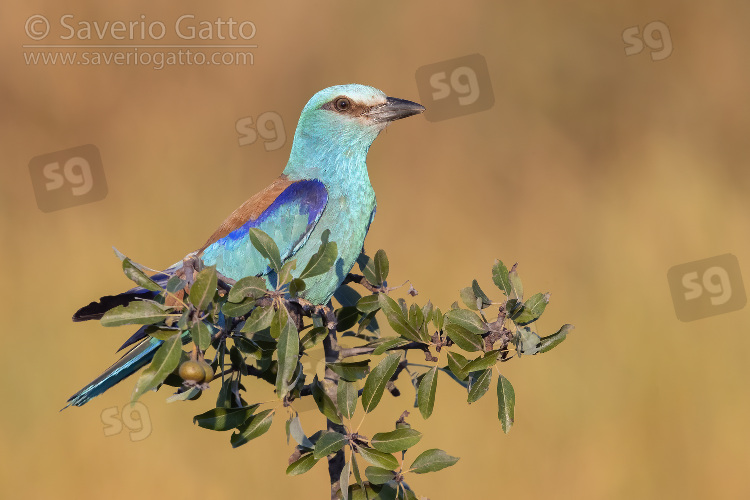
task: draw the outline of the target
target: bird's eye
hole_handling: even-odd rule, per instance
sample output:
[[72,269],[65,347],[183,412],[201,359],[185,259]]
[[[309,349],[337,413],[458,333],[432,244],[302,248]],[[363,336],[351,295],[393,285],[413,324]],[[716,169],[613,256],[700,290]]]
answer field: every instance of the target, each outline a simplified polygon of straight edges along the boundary
[[344,112],[348,111],[351,107],[351,103],[349,99],[344,97],[338,97],[334,102],[334,106],[336,110],[340,112]]

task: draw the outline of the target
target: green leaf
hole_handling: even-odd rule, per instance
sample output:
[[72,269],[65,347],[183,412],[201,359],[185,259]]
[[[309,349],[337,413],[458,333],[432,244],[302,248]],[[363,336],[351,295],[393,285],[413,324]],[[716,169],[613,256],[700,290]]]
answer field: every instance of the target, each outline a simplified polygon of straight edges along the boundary
[[290,420],[289,424],[289,428],[290,434],[300,446],[304,448],[313,449],[314,445],[311,441],[305,434],[301,426],[301,423],[298,415]]
[[314,327],[307,332],[303,337],[300,342],[300,343],[304,350],[308,350],[312,348],[327,337],[329,330],[325,327]]
[[472,403],[480,399],[488,390],[492,376],[492,369],[489,368],[480,372],[475,372],[470,374],[468,397],[468,403]]
[[320,381],[318,379],[317,375],[314,376],[312,384],[312,395],[320,412],[329,420],[338,424],[342,424],[342,420],[337,408]]
[[146,392],[155,388],[164,381],[165,378],[176,369],[180,361],[182,350],[181,336],[177,335],[163,342],[155,353],[152,362],[143,372],[137,382],[131,398],[132,403],[137,401],[140,396]]
[[356,307],[350,306],[343,307],[336,310],[337,331],[342,332],[347,330],[356,324],[362,314]]
[[508,274],[508,270],[506,266],[499,260],[497,260],[494,265],[492,271],[492,279],[495,284],[505,295],[509,297],[511,293],[511,286]]
[[200,271],[190,289],[189,298],[190,302],[200,311],[205,310],[212,301],[215,295],[217,287],[218,279],[216,271],[216,266],[209,266]]
[[509,297],[518,299],[518,301],[523,301],[523,288],[522,283],[518,274],[516,270],[517,264],[515,264],[512,268],[509,273],[509,278],[511,290]]
[[338,362],[326,363],[326,366],[336,373],[343,379],[350,382],[364,378],[369,371],[369,359],[368,359],[351,362]]
[[387,351],[394,348],[403,346],[410,343],[410,341],[406,339],[398,337],[391,337],[389,338],[384,338],[373,351],[373,355],[379,355],[383,354]]
[[362,456],[366,460],[370,463],[379,467],[389,469],[395,469],[399,466],[399,462],[392,454],[383,452],[375,449],[362,446],[358,446],[357,450]]
[[438,449],[430,449],[421,453],[414,461],[411,465],[410,471],[419,474],[438,471],[454,465],[460,458],[451,456],[442,450]]
[[446,313],[445,317],[446,325],[451,324],[457,325],[475,334],[483,334],[488,331],[486,325],[476,313],[465,309],[452,309]]
[[317,462],[312,452],[301,455],[297,460],[293,462],[287,467],[286,472],[287,475],[293,476],[302,474],[310,470]]
[[291,280],[289,284],[289,292],[292,297],[297,297],[301,292],[305,290],[306,286],[305,282],[298,278],[296,278]]
[[270,267],[278,274],[282,266],[280,254],[279,250],[276,244],[269,235],[260,229],[251,227],[248,231],[250,240],[252,244],[261,255],[270,261]]
[[194,417],[193,422],[204,428],[217,431],[224,431],[233,429],[240,425],[248,419],[259,406],[258,404],[240,408],[215,408]]
[[174,294],[184,289],[187,284],[187,282],[176,275],[172,275],[169,279],[166,284],[166,290],[171,293]]
[[344,417],[351,419],[355,412],[358,399],[358,387],[357,383],[347,381],[342,379],[338,381],[337,396],[338,407]]
[[122,262],[122,267],[126,276],[141,287],[151,291],[155,291],[159,292],[163,291],[162,287],[155,282],[132,262],[129,258],[125,258]]
[[102,325],[106,327],[133,324],[155,324],[163,321],[170,315],[163,308],[154,302],[140,301],[133,301],[126,305],[118,306],[106,312],[100,320]]
[[421,432],[410,428],[401,428],[393,431],[375,434],[370,441],[371,446],[380,451],[386,453],[393,453],[409,449],[420,441],[422,436]]
[[429,418],[433,411],[436,394],[437,380],[437,367],[434,367],[426,372],[419,385],[417,396],[418,404],[420,412],[425,419]]
[[473,280],[472,284],[472,288],[473,292],[477,299],[481,299],[481,308],[483,309],[491,305],[492,305],[492,301],[484,292],[478,284],[477,280]]
[[339,480],[340,490],[343,496],[342,500],[348,500],[349,485],[349,481],[351,472],[351,463],[347,461],[342,469]]
[[314,457],[317,459],[323,458],[338,451],[347,443],[347,439],[344,435],[334,431],[327,431],[326,433],[322,434],[315,444],[314,453]]
[[575,327],[570,324],[565,324],[555,333],[551,335],[541,338],[541,340],[539,348],[538,353],[544,353],[549,351],[564,341],[566,337],[570,330],[571,330]]
[[194,342],[200,350],[205,351],[210,346],[213,333],[211,326],[204,321],[199,321],[191,327],[190,332]]
[[364,313],[370,313],[379,309],[380,309],[379,294],[373,294],[371,295],[367,295],[360,298],[357,303],[356,306],[358,310]]
[[274,324],[277,323],[279,328],[278,343],[278,368],[276,382],[277,397],[282,398],[288,393],[289,388],[288,384],[294,373],[298,363],[299,357],[299,336],[296,328],[290,317],[286,308],[283,305],[279,307],[277,317],[271,327],[271,335],[273,336],[274,328]]
[[549,300],[549,293],[545,294],[537,293],[523,303],[523,307],[519,313],[510,318],[518,325],[526,325],[534,322],[541,316],[544,311]]
[[461,380],[465,380],[468,376],[468,371],[465,369],[469,362],[465,357],[458,353],[454,352],[448,352],[447,357],[448,362],[448,366],[451,371],[457,378]]
[[228,302],[241,302],[246,298],[250,298],[257,299],[263,297],[267,291],[266,282],[263,278],[255,276],[250,276],[239,279],[228,293]]
[[518,354],[533,355],[538,352],[541,341],[540,337],[528,327],[522,327],[518,329],[516,347]]
[[366,413],[372,411],[379,403],[388,382],[395,372],[398,366],[401,357],[401,353],[394,353],[386,356],[371,372],[368,376],[363,389],[362,400],[363,407]]
[[269,305],[264,307],[257,307],[254,309],[242,328],[240,332],[250,334],[255,333],[270,327],[275,316],[273,306]]
[[498,379],[497,389],[498,403],[498,416],[504,433],[508,433],[514,421],[514,417],[515,395],[514,390],[510,382],[504,376],[500,375]]
[[338,254],[337,243],[328,241],[330,230],[325,230],[321,238],[321,244],[318,251],[310,259],[299,277],[301,279],[305,279],[323,274],[329,271],[335,263]]
[[292,279],[292,271],[296,269],[296,259],[291,259],[284,263],[278,275],[277,280],[277,288],[280,289],[284,285],[288,284]]
[[178,329],[172,328],[160,328],[156,326],[151,325],[146,327],[145,333],[150,336],[158,340],[166,340],[182,332]]
[[444,322],[444,316],[440,308],[436,308],[433,314],[432,320],[435,327],[438,331],[442,331],[443,330]]
[[481,337],[458,325],[454,324],[447,324],[445,327],[445,332],[450,339],[463,350],[471,352],[482,350],[484,344]]
[[374,466],[368,466],[365,470],[365,474],[371,484],[375,484],[377,485],[386,483],[396,477],[396,473],[394,471]]
[[274,415],[274,409],[269,409],[253,415],[237,428],[238,432],[232,434],[230,441],[233,448],[238,447],[262,435],[270,429]]
[[381,307],[387,318],[390,325],[397,334],[412,341],[419,342],[423,342],[419,334],[408,321],[400,305],[386,294],[379,294],[379,302]]
[[374,266],[374,274],[379,284],[384,283],[387,279],[389,272],[389,262],[386,253],[383,249],[379,249],[376,253],[373,260]]
[[237,303],[232,302],[228,302],[224,303],[221,310],[224,315],[230,317],[236,317],[245,316],[249,312],[255,307],[256,299],[248,297],[242,301]]
[[484,370],[490,368],[496,364],[499,353],[499,350],[493,350],[481,355],[475,359],[470,361],[464,368],[463,371],[467,373]]
[[467,308],[475,311],[478,310],[477,303],[477,298],[472,287],[466,287],[461,289],[459,293],[461,300],[465,304]]

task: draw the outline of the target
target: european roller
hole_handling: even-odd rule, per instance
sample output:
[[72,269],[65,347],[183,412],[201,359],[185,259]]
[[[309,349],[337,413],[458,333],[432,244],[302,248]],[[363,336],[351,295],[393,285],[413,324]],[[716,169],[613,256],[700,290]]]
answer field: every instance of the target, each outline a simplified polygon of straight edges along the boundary
[[[329,240],[337,243],[338,257],[331,271],[306,280],[306,288],[300,296],[316,305],[325,305],[345,279],[363,248],[365,238],[375,213],[376,197],[368,175],[366,157],[373,140],[393,121],[422,113],[425,107],[411,101],[390,97],[376,88],[355,84],[332,86],[315,94],[302,110],[295,134],[289,159],[281,175],[267,187],[247,200],[227,218],[199,249],[187,256],[200,258],[204,265],[216,265],[217,271],[227,277],[236,280],[248,276],[264,276],[272,285],[276,277],[266,261],[251,244],[248,228],[259,228],[271,236],[278,246],[283,261],[295,258],[298,264],[295,277],[318,249],[324,231],[330,231]],[[141,341],[95,380],[69,398],[68,405],[81,406],[148,364],[162,342],[146,335],[142,327],[123,347]],[[100,319],[107,310],[134,300],[154,298],[156,293],[137,287],[117,295],[104,297],[78,310],[73,317],[74,321]],[[183,265],[181,261],[151,278],[163,286],[171,275],[179,272]]]

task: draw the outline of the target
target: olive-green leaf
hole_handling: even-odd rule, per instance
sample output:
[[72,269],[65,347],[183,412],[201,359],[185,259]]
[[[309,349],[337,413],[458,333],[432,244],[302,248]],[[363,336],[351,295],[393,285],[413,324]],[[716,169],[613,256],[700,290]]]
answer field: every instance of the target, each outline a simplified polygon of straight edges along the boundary
[[138,285],[148,290],[160,292],[164,289],[155,282],[132,262],[129,258],[125,258],[122,262],[122,267],[126,276]]
[[537,293],[523,303],[523,307],[518,314],[511,317],[512,320],[518,325],[526,325],[534,322],[541,316],[544,311],[549,300],[549,293],[545,294]]
[[241,329],[241,332],[250,334],[258,332],[267,328],[271,325],[272,321],[275,316],[273,306],[268,306],[262,307],[256,307],[252,312]]
[[328,242],[328,234],[324,234],[321,239],[322,241],[318,251],[310,259],[299,277],[302,280],[328,272],[334,264],[338,255],[338,251],[336,242]]
[[260,436],[269,430],[274,416],[274,409],[269,409],[253,415],[237,428],[238,432],[232,434],[230,441],[233,448],[240,446]]
[[329,420],[338,424],[342,424],[342,420],[335,404],[328,394],[316,375],[313,379],[312,386],[312,395],[320,412]]
[[480,372],[475,372],[470,374],[468,397],[468,403],[472,403],[480,399],[488,390],[492,376],[492,369],[489,368]]
[[420,342],[422,341],[419,334],[409,322],[400,305],[394,300],[384,293],[379,295],[379,302],[381,307],[387,318],[390,325],[397,334],[412,341]]
[[314,453],[314,458],[319,459],[325,457],[340,450],[346,443],[348,439],[344,435],[334,431],[327,431],[326,433],[322,434],[315,444]]
[[566,337],[570,330],[571,330],[575,327],[570,324],[565,324],[555,333],[551,335],[541,338],[541,340],[539,348],[538,353],[544,353],[549,351],[564,341]]
[[472,310],[478,310],[477,303],[477,298],[472,287],[466,287],[461,289],[459,293],[460,297],[462,301],[466,306],[468,308]]
[[514,421],[515,392],[512,386],[508,379],[501,375],[498,378],[497,390],[498,402],[498,416],[504,433],[508,433]]
[[406,339],[398,337],[385,338],[384,341],[380,342],[374,350],[372,355],[380,355],[391,349],[403,346],[410,343],[410,341]]
[[312,452],[301,455],[297,460],[296,460],[289,465],[286,470],[286,474],[292,476],[299,475],[304,473],[310,470],[317,462]]
[[327,337],[329,330],[325,327],[312,327],[302,338],[300,343],[304,350],[309,350]]
[[478,284],[477,280],[473,280],[472,285],[472,289],[476,297],[481,300],[481,308],[483,309],[491,305],[492,303],[491,299],[487,296]]
[[505,295],[509,297],[511,293],[511,287],[507,268],[501,260],[497,260],[494,265],[492,271],[492,278],[494,283]]
[[410,471],[419,474],[438,471],[451,466],[455,464],[459,459],[458,457],[454,457],[439,449],[430,449],[421,453],[414,461],[411,465]]
[[182,347],[181,336],[177,335],[165,341],[157,350],[150,365],[144,370],[137,382],[131,398],[132,403],[137,401],[140,396],[146,392],[155,388],[164,381],[165,378],[176,369],[179,363],[182,351]]
[[458,353],[454,352],[448,352],[447,357],[448,362],[448,366],[450,370],[458,379],[463,380],[467,378],[468,374],[465,368],[469,362],[465,357]]
[[258,403],[250,406],[238,408],[215,408],[194,417],[193,422],[204,428],[217,431],[223,431],[230,430],[237,427],[246,421],[258,407]]
[[249,312],[255,307],[256,299],[248,297],[240,302],[227,302],[223,304],[222,308],[222,312],[225,316],[230,317],[236,317],[245,316]]
[[356,306],[359,311],[366,313],[370,313],[376,311],[380,308],[379,294],[372,294],[370,295],[366,295],[360,298],[357,303]]
[[446,313],[445,318],[446,325],[451,324],[458,325],[475,334],[482,334],[488,331],[486,325],[476,313],[465,309],[452,309]]
[[351,362],[337,362],[327,363],[326,366],[336,373],[343,379],[350,382],[364,378],[369,371],[369,359],[368,359]]
[[358,446],[357,450],[362,456],[366,460],[372,464],[387,469],[396,469],[399,464],[397,459],[392,454],[383,452],[373,448],[368,448],[364,446]]
[[194,342],[200,350],[205,351],[210,346],[213,333],[211,326],[204,321],[199,321],[193,325],[190,331]]
[[417,396],[419,410],[425,420],[430,417],[433,411],[436,394],[437,380],[437,367],[435,366],[426,372],[419,385]]
[[339,409],[344,417],[351,419],[355,411],[358,398],[358,386],[356,382],[349,382],[343,379],[338,381],[337,396],[337,400]]
[[370,442],[371,446],[380,451],[386,453],[393,453],[408,449],[415,445],[421,440],[422,434],[417,430],[409,428],[402,428],[388,432],[378,433],[373,436]]
[[340,308],[336,311],[337,331],[339,332],[343,332],[354,326],[362,315],[362,314],[355,306],[347,306]]
[[288,283],[292,280],[292,271],[296,269],[296,259],[292,259],[284,263],[277,277],[277,288],[280,288]]
[[228,295],[228,302],[240,302],[247,298],[251,298],[256,299],[264,296],[267,290],[266,286],[266,282],[263,278],[255,276],[250,276],[239,279],[231,289]]
[[495,365],[497,361],[499,350],[493,350],[481,355],[475,359],[470,361],[462,370],[467,373],[485,370]]
[[469,352],[478,351],[483,348],[483,342],[481,337],[477,334],[473,333],[459,325],[450,323],[445,326],[445,332],[452,341],[462,349]]
[[133,324],[155,324],[165,320],[170,315],[161,306],[153,302],[143,301],[133,301],[126,305],[118,306],[106,312],[100,320],[102,325],[106,327]]
[[216,266],[208,266],[199,272],[190,290],[189,297],[190,302],[200,311],[205,310],[212,301],[215,295],[217,287],[218,279],[216,271]]
[[379,403],[385,389],[387,383],[396,371],[401,357],[401,353],[394,353],[388,355],[372,370],[368,376],[363,389],[362,400],[364,410],[367,414],[374,409]]
[[172,275],[169,279],[166,284],[166,290],[171,293],[175,294],[183,289],[187,284],[187,282],[176,275]]
[[516,270],[517,264],[515,264],[511,269],[509,273],[509,279],[510,283],[511,291],[509,298],[516,298],[519,302],[523,300],[523,286],[520,278]]
[[371,484],[384,484],[396,477],[396,472],[375,466],[368,466],[365,470],[365,474]]
[[342,500],[348,500],[349,486],[349,482],[351,471],[351,462],[347,462],[342,469],[339,480],[340,490],[343,496]]
[[279,249],[276,244],[270,236],[260,229],[251,227],[248,231],[250,240],[253,245],[261,255],[270,261],[270,268],[279,273],[282,266]]
[[[299,356],[299,336],[297,330],[288,313],[286,307],[280,305],[277,315],[277,319],[279,326],[278,349],[278,368],[276,382],[277,397],[282,398],[287,394],[289,389],[288,384],[294,373],[298,363]],[[273,323],[271,332],[273,332]]]
[[374,273],[378,284],[382,283],[386,281],[389,273],[389,262],[386,253],[383,249],[379,249],[376,253],[373,260],[374,268]]

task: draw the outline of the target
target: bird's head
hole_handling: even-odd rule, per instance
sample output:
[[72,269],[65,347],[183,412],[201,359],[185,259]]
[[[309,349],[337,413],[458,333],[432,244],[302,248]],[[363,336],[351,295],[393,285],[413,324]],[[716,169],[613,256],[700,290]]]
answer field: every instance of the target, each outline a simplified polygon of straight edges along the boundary
[[328,158],[337,157],[350,158],[364,163],[368,149],[379,133],[393,121],[421,113],[426,109],[417,103],[388,96],[377,88],[356,84],[349,84],[330,87],[320,91],[312,97],[302,111],[295,135],[289,167],[306,163],[308,167],[312,166],[309,159],[319,164],[319,155],[324,155]]

